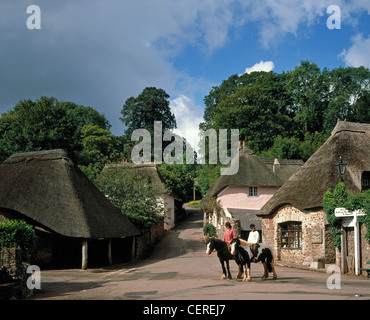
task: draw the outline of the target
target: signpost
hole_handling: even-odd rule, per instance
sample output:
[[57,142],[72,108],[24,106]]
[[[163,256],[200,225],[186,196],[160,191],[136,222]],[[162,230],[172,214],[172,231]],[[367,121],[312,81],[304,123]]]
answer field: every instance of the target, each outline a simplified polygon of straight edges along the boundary
[[344,208],[336,208],[334,213],[336,217],[343,218],[353,217],[353,218],[349,225],[353,224],[354,228],[354,238],[355,258],[355,274],[358,275],[359,261],[359,251],[360,253],[359,246],[359,224],[357,220],[358,215],[359,216],[365,216],[364,212],[360,210],[351,211]]

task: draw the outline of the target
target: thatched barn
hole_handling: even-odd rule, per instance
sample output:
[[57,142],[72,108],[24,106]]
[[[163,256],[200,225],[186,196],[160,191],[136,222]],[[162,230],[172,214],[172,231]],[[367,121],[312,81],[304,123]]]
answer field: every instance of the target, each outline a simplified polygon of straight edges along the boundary
[[35,264],[57,267],[81,265],[81,250],[83,268],[87,267],[87,257],[89,257],[89,265],[109,263],[130,260],[134,237],[140,233],[136,227],[108,200],[70,159],[63,149],[15,154],[0,164],[0,219],[23,219],[35,227],[39,238]]
[[[347,167],[344,176],[344,182],[348,192],[356,194],[369,187],[370,160],[370,124],[364,124],[345,122],[338,122],[327,141],[315,152],[296,174],[292,176],[260,210],[257,215],[262,218],[263,241],[273,246],[277,259],[287,264],[291,263],[315,267],[326,264],[339,263],[340,255],[333,245],[331,234],[328,229],[328,222],[323,207],[323,196],[329,190],[333,191],[340,179],[336,164],[341,156]],[[362,259],[363,263],[370,259],[370,246],[363,236],[366,232],[366,228],[362,225]],[[353,229],[345,228],[347,239],[353,238]],[[348,242],[346,256],[352,255],[350,242]]]
[[219,237],[223,235],[225,222],[230,221],[239,236],[246,239],[250,230],[249,226],[253,223],[260,233],[262,229],[261,218],[256,215],[258,211],[277,191],[290,176],[299,170],[303,164],[303,160],[293,160],[263,159],[259,157],[251,150],[243,146],[239,151],[239,167],[238,172],[234,175],[221,175],[215,182],[207,193],[207,197],[214,197],[219,204],[221,210],[215,210],[207,214],[206,221],[213,224],[217,228]]

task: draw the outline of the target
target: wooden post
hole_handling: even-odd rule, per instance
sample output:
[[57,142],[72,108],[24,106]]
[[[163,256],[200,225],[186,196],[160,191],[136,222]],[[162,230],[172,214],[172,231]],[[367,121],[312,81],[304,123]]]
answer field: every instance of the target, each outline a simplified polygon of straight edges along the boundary
[[342,229],[341,240],[341,272],[344,274],[348,272],[347,259],[347,242],[346,229],[342,226],[341,231]]
[[108,261],[109,265],[112,265],[112,260],[111,245],[112,239],[109,239],[108,246]]
[[87,269],[88,259],[88,242],[87,240],[83,240],[82,243],[82,269],[85,270]]
[[131,237],[133,238],[132,245],[131,254],[131,258],[132,260],[136,258],[136,236]]

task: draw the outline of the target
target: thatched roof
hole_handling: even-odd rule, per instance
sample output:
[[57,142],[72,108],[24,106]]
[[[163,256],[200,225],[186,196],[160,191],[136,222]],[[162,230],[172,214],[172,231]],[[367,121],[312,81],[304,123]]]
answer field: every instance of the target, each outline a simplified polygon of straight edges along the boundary
[[301,210],[322,207],[322,201],[323,195],[330,189],[332,192],[340,180],[336,165],[340,156],[347,165],[347,169],[344,175],[344,180],[347,190],[353,193],[357,193],[361,192],[361,176],[363,171],[370,171],[370,124],[365,124],[345,122],[338,122],[331,135],[328,139],[310,158],[301,168],[297,173],[290,178],[260,210],[258,215],[268,215],[273,213],[276,209],[285,204],[290,204]]
[[168,190],[162,177],[158,170],[156,163],[151,163],[135,164],[125,162],[127,163],[109,164],[105,165],[104,170],[115,168],[118,168],[123,170],[127,169],[128,170],[132,169],[141,177],[144,179],[149,179],[150,182],[157,185],[160,189],[160,192],[167,194],[174,195],[172,191]]
[[69,237],[88,238],[92,239],[99,238],[110,238],[136,235],[140,233],[136,227],[107,199],[69,158],[63,149],[26,153],[13,155],[0,165],[0,208],[14,210],[35,221],[56,233]]
[[272,170],[273,160],[267,159],[262,159],[253,153],[253,151],[247,148],[244,148],[239,151],[239,171],[234,175],[221,175],[212,186],[207,193],[210,196],[214,196],[227,186],[248,186],[252,185],[281,187],[286,178],[294,172],[298,171],[303,164],[302,160],[292,160],[280,161],[280,176],[275,175]]

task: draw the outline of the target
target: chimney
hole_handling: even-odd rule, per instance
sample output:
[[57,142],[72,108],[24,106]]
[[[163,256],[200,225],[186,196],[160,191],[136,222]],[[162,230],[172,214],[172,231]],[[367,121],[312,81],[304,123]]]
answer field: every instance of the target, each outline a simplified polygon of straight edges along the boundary
[[278,157],[275,157],[273,165],[273,172],[275,175],[279,177],[280,173],[280,164],[278,160]]

